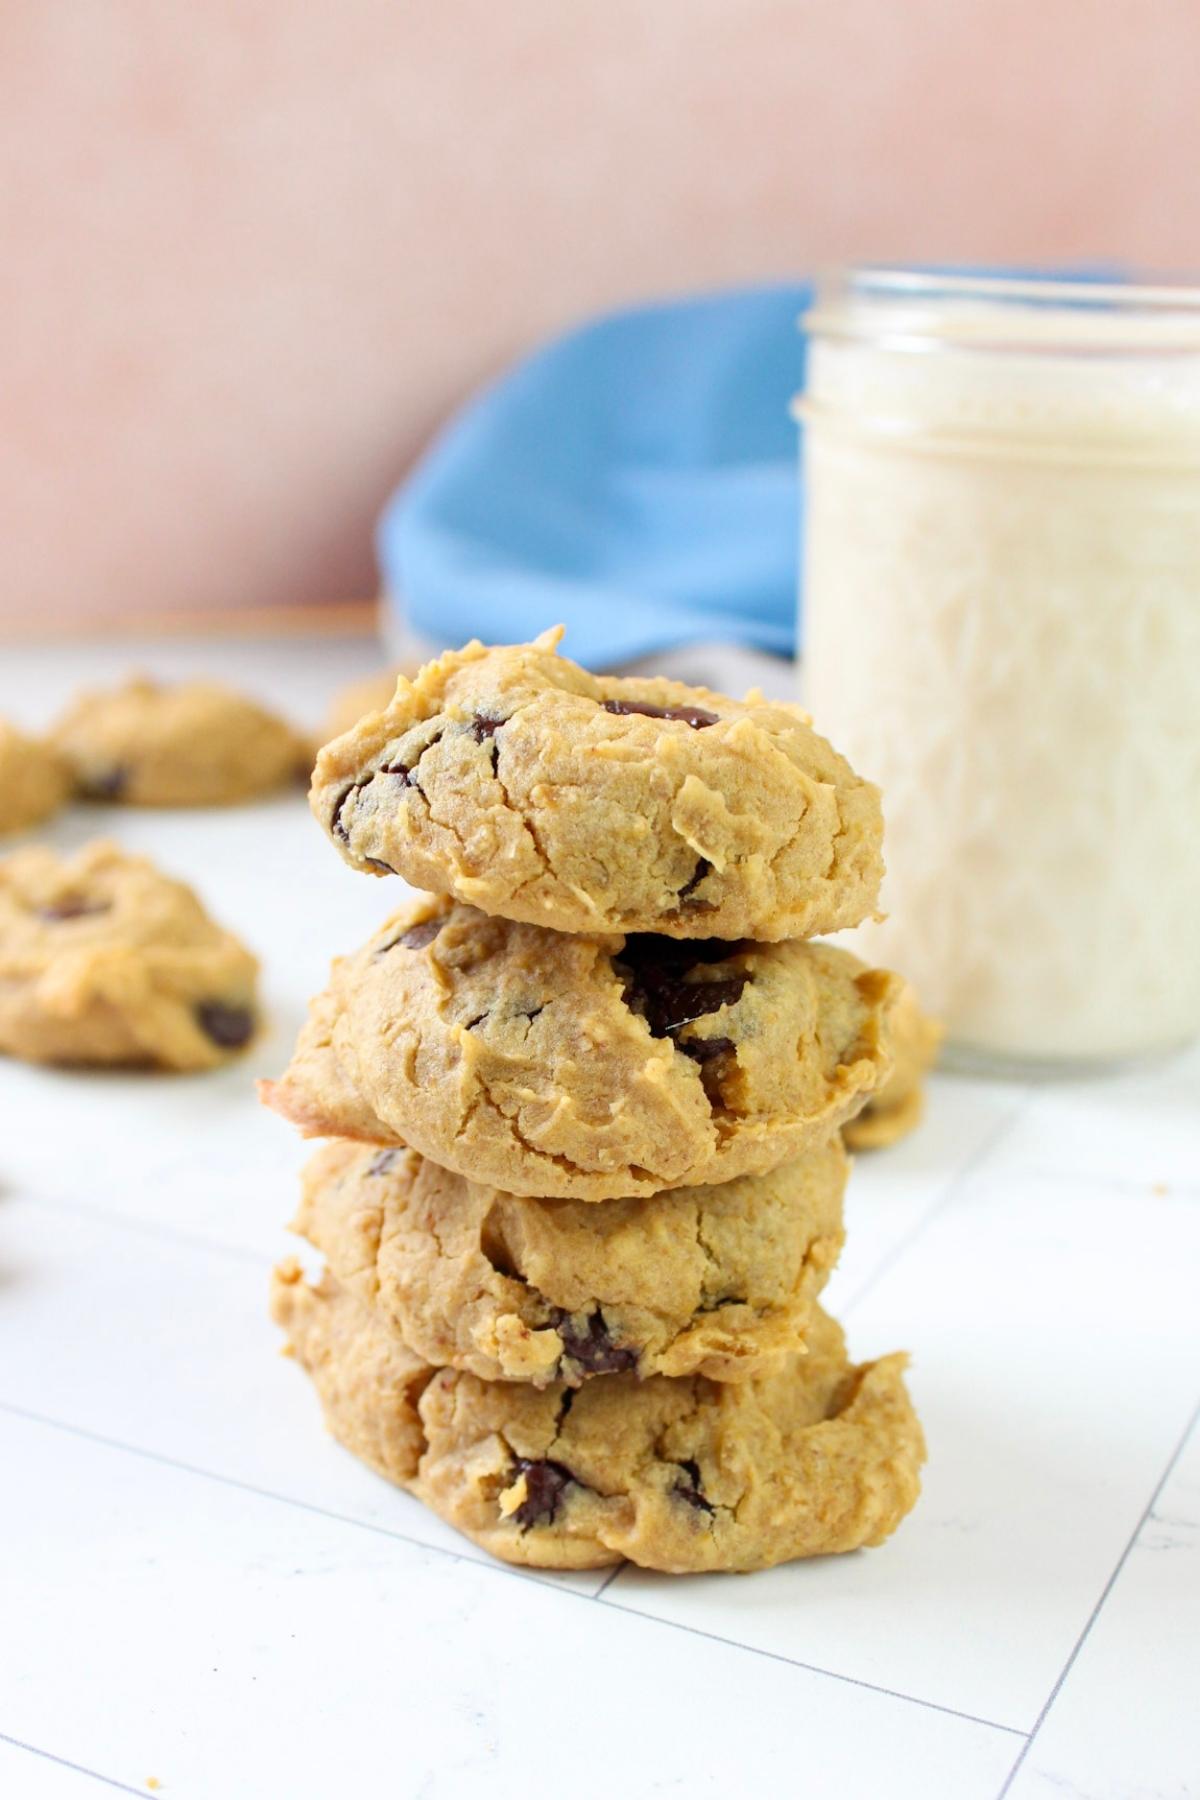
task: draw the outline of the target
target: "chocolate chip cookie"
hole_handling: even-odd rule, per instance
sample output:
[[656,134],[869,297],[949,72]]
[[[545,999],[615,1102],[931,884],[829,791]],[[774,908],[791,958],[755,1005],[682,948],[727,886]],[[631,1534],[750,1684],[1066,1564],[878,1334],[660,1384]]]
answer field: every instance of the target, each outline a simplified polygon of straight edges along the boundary
[[18,831],[39,822],[57,810],[65,802],[70,784],[66,769],[61,759],[49,744],[28,736],[6,721],[0,720],[0,834]]
[[328,1275],[314,1289],[293,1263],[277,1274],[272,1307],[298,1359],[314,1378],[332,1434],[383,1474],[403,1483],[462,1533],[505,1561],[547,1568],[589,1568],[629,1560],[661,1571],[744,1570],[881,1543],[916,1502],[925,1445],[903,1383],[902,1355],[855,1367],[847,1362],[841,1329],[817,1308],[804,1355],[783,1356],[750,1380],[732,1384],[625,1373],[574,1388],[485,1381],[451,1369],[430,1370],[369,1309]]
[[363,871],[399,873],[417,887],[454,896],[490,913],[567,932],[657,933],[680,938],[798,939],[854,925],[873,912],[882,871],[880,796],[815,732],[800,709],[750,695],[744,702],[663,679],[596,677],[555,653],[556,630],[528,645],[488,649],[475,642],[424,667],[413,682],[401,678],[391,704],[321,750],[310,791],[314,812],[346,860]]
[[53,739],[70,767],[79,795],[90,800],[165,807],[232,804],[297,781],[311,768],[311,745],[288,724],[252,700],[215,683],[199,680],[171,686],[136,678],[116,690],[82,694],[58,723]]
[[148,860],[125,855],[114,845],[96,841],[68,860],[35,845],[0,860],[0,1052],[35,1062],[158,1066],[175,1070],[210,1069],[244,1048],[256,1031],[256,960],[235,938],[212,921],[191,888],[160,873]]
[[842,1243],[842,1197],[849,1161],[837,1136],[767,1175],[596,1206],[582,1201],[517,1198],[443,1170],[412,1151],[335,1142],[318,1153],[305,1170],[296,1229],[321,1252],[338,1283],[372,1307],[424,1360],[493,1379],[576,1386],[594,1377],[629,1371],[734,1380],[753,1375],[781,1351],[797,1349]]
[[855,1151],[884,1147],[904,1137],[919,1124],[924,1108],[923,1078],[935,1062],[943,1033],[941,1024],[923,1014],[912,986],[903,982],[887,1023],[888,1042],[892,1057],[892,1071],[880,1088],[871,1096],[865,1108],[843,1128],[845,1143]]
[[824,1141],[862,1106],[891,1066],[883,1032],[896,981],[831,945],[788,942],[764,944],[562,933],[491,917],[463,904],[422,898],[390,919],[359,953],[335,963],[330,988],[316,1002],[284,1078],[264,1087],[264,1099],[310,1134],[408,1144],[444,1167],[509,1193],[600,1201],[761,1174]]

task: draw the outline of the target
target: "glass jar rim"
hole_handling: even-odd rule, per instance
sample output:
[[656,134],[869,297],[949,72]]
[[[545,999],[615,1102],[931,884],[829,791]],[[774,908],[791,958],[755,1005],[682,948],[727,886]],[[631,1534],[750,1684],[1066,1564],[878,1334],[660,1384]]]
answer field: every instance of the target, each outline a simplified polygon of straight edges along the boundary
[[810,335],[870,342],[893,349],[943,349],[1034,354],[1154,357],[1200,353],[1200,280],[1166,275],[1139,279],[1062,273],[966,273],[916,266],[867,264],[829,271],[818,279],[814,301],[801,322]]

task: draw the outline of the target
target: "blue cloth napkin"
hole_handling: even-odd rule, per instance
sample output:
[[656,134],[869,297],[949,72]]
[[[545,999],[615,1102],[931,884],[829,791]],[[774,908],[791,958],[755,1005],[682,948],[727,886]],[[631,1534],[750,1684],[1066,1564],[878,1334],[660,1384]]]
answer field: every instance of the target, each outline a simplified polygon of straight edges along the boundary
[[382,514],[377,539],[385,591],[418,635],[437,642],[517,642],[558,621],[568,625],[566,652],[593,667],[625,661],[687,641],[731,641],[787,655],[795,649],[799,501],[797,431],[788,407],[803,382],[804,344],[796,322],[812,296],[808,286],[796,284],[735,291],[624,311],[577,330],[531,355],[470,401],[448,425]]

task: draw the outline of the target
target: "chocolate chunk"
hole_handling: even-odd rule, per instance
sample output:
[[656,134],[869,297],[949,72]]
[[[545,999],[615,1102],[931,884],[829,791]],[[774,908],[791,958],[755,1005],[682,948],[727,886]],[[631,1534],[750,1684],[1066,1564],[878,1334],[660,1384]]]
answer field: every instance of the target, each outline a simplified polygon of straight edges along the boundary
[[194,1010],[199,1025],[214,1043],[223,1048],[240,1048],[250,1040],[255,1028],[255,1017],[250,1008],[218,1001],[200,1002]]
[[706,1039],[696,1038],[677,1042],[677,1048],[702,1065],[734,1050],[735,1046],[733,1040],[723,1037]]
[[420,922],[407,930],[389,947],[401,947],[415,951],[424,948],[438,936],[444,922],[443,917],[435,917]]
[[367,1177],[379,1177],[389,1172],[394,1166],[400,1153],[396,1148],[390,1148],[382,1151],[373,1158],[366,1171]]
[[707,858],[700,857],[690,878],[678,891],[677,897],[681,901],[689,899],[701,883],[712,871],[712,864]]
[[340,841],[348,845],[350,841],[348,832],[342,822],[342,814],[345,806],[351,795],[357,792],[361,784],[355,783],[347,786],[340,795],[335,806],[331,819],[331,831]]
[[619,960],[634,966],[651,964],[674,975],[686,973],[696,967],[726,961],[747,947],[745,941],[718,938],[698,939],[681,939],[646,933],[628,935]]
[[715,1508],[703,1495],[701,1484],[701,1473],[698,1463],[689,1459],[682,1462],[678,1465],[687,1479],[676,1484],[672,1491],[681,1499],[698,1510],[702,1510],[710,1516],[715,1513]]
[[503,719],[497,719],[476,713],[469,728],[470,734],[477,743],[482,743],[486,740],[491,739],[494,735],[507,721]]
[[373,955],[382,956],[397,948],[404,948],[415,951],[424,948],[437,937],[445,921],[441,916],[418,923],[379,948]]
[[560,1314],[556,1323],[563,1345],[563,1354],[579,1363],[584,1370],[592,1374],[619,1373],[636,1366],[638,1355],[636,1350],[615,1344],[609,1332],[601,1311],[598,1309],[589,1315],[582,1330],[572,1323],[569,1315]]
[[607,700],[602,703],[605,711],[617,715],[638,714],[670,721],[684,723],[698,730],[716,724],[720,716],[698,706],[661,707],[650,703],[619,700]]
[[101,914],[111,911],[111,903],[103,900],[91,900],[80,894],[67,894],[56,901],[36,909],[39,917],[54,922]]
[[613,963],[630,972],[625,991],[625,1001],[645,1018],[653,1036],[672,1036],[684,1026],[738,1000],[750,977],[745,971],[710,981],[692,981],[685,978],[706,964],[730,959],[740,946],[723,940],[675,940],[647,934],[630,936]]
[[85,797],[96,800],[111,801],[119,800],[127,789],[129,778],[129,770],[121,766],[117,766],[108,770],[84,775],[81,779],[80,790]]
[[381,765],[380,773],[396,778],[401,786],[418,786],[413,779],[414,768],[403,764]]
[[524,1530],[536,1524],[553,1522],[564,1490],[575,1478],[563,1464],[549,1460],[531,1461],[526,1459],[517,1459],[516,1474],[525,1476],[526,1496],[510,1516]]

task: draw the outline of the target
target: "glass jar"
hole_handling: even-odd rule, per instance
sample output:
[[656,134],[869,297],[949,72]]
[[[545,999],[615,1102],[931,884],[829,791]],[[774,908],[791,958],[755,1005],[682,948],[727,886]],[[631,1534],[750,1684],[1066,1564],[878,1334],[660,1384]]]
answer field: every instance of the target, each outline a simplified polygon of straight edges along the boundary
[[1176,1047],[1200,1029],[1200,289],[948,277],[867,269],[826,283],[810,316],[807,388],[798,408],[805,425],[804,687],[817,727],[884,791],[887,917],[854,933],[860,953],[909,975],[963,1063],[1062,1067],[1136,1058]]

